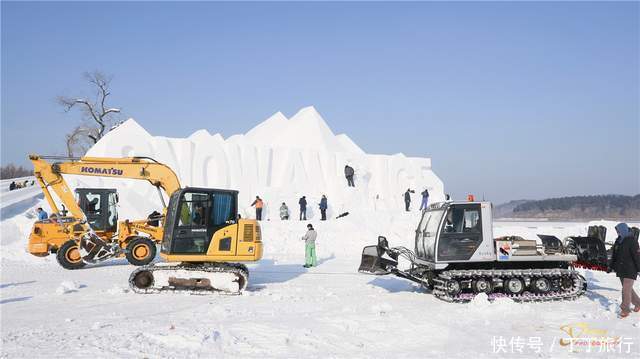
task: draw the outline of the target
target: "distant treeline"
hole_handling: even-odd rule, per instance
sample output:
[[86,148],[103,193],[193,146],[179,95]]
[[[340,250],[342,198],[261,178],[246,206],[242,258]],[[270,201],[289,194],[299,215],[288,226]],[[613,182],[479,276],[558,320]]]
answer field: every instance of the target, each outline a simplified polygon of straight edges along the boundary
[[21,166],[16,166],[13,164],[8,164],[8,165],[0,167],[0,179],[7,179],[23,177],[29,176],[33,175],[33,170],[25,168]]
[[605,195],[579,196],[555,198],[540,200],[522,201],[513,207],[512,213],[503,213],[502,217],[532,218],[577,219],[604,218],[640,218],[640,194],[635,196],[615,195]]

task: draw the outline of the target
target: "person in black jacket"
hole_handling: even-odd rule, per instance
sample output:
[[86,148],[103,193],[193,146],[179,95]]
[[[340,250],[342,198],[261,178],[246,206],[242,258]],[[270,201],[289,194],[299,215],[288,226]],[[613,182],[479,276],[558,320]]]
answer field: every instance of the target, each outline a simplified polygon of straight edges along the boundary
[[300,210],[300,220],[306,220],[306,207],[307,205],[306,196],[302,196],[299,200]]
[[411,193],[415,193],[416,192],[410,189],[407,189],[403,196],[404,196],[405,208],[407,212],[410,211],[411,195]]
[[348,184],[349,187],[355,187],[354,180],[353,181],[354,174],[354,170],[351,166],[347,165],[345,165],[344,171]]
[[610,271],[615,271],[621,282],[622,286],[622,300],[620,317],[623,318],[629,315],[631,311],[630,304],[634,304],[633,312],[640,312],[640,298],[634,290],[633,286],[640,268],[640,257],[638,241],[625,223],[619,223],[615,228],[618,234],[618,237],[613,246],[613,251],[610,266]]

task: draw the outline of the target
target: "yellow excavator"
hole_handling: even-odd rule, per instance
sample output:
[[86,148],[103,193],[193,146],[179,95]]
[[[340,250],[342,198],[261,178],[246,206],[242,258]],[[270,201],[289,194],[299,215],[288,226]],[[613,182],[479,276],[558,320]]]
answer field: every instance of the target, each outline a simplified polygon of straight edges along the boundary
[[[162,223],[162,238],[160,255],[166,263],[143,265],[130,274],[129,285],[135,293],[180,292],[203,294],[217,292],[232,294],[242,293],[248,283],[248,268],[239,262],[254,262],[262,259],[263,247],[260,226],[256,220],[239,218],[238,209],[238,191],[221,189],[186,187],[181,189],[175,174],[169,167],[149,158],[136,157],[126,158],[83,158],[52,165],[52,171],[38,180],[44,191],[47,186],[60,186],[56,193],[61,192],[68,198],[72,198],[70,190],[61,179],[61,173],[95,175],[119,178],[126,178],[146,180],[169,195],[169,200]],[[117,243],[110,243],[101,239],[87,222],[86,216],[75,224],[83,228],[82,234],[75,242],[82,262],[99,256],[112,256],[123,248]],[[82,211],[72,200],[72,212],[82,216]],[[52,207],[56,212],[58,207]]]
[[[154,211],[155,216],[142,220],[132,221],[126,220],[118,222],[117,203],[119,199],[116,189],[90,188],[77,188],[74,195],[62,175],[65,174],[104,177],[143,179],[148,181],[157,188],[162,202],[165,207],[161,189],[170,195],[181,187],[176,174],[168,167],[146,158],[94,158],[86,157],[79,159],[61,157],[32,155],[28,157],[34,166],[34,174],[52,210],[52,216],[48,219],[35,222],[30,234],[28,248],[29,252],[36,256],[46,256],[54,252],[60,265],[67,269],[76,269],[114,257],[125,256],[130,263],[138,266],[150,263],[156,255],[156,244],[162,240],[163,230],[159,225],[164,215]],[[55,193],[62,203],[62,211],[53,199],[51,191]],[[57,161],[50,164],[47,159]]]
[[160,255],[167,263],[159,263],[139,267],[131,274],[129,280],[130,286],[134,292],[143,294],[165,292],[200,294],[219,292],[230,294],[239,294],[246,288],[248,281],[248,270],[246,266],[237,262],[253,262],[262,259],[263,249],[260,227],[256,220],[241,219],[238,213],[238,192],[233,190],[187,187],[173,193],[170,198],[164,223],[164,231]]

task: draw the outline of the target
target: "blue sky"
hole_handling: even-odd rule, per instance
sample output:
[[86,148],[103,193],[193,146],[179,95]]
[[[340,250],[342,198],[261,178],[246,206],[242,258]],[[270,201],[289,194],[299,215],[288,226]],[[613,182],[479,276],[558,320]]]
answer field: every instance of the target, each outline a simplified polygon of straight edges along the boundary
[[81,73],[97,69],[113,75],[112,102],[153,134],[182,137],[202,128],[228,136],[244,132],[278,110],[291,117],[300,107],[315,105],[335,133],[346,133],[367,152],[432,157],[435,172],[445,181],[445,189],[459,198],[470,192],[496,202],[512,199],[607,193],[635,194],[640,192],[640,140],[639,3],[546,3],[12,3],[2,2],[2,103],[1,163],[27,164],[27,153],[64,154],[64,135],[80,121],[78,113],[66,114],[53,101],[58,94],[81,95],[89,93]]

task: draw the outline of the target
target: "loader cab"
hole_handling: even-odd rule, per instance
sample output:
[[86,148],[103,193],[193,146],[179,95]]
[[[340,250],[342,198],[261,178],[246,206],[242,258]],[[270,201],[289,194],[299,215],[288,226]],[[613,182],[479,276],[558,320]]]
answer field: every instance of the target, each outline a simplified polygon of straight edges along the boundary
[[118,218],[117,207],[118,197],[116,189],[92,188],[80,188],[75,190],[76,200],[82,210],[85,214],[88,223],[94,231],[98,231],[115,232],[117,228]]
[[487,261],[495,258],[492,234],[492,228],[491,204],[487,202],[446,202],[432,204],[427,210],[423,211],[422,216],[416,231],[415,249],[418,258],[429,263],[443,263],[477,261]]
[[[237,201],[238,191],[187,187],[173,193],[170,198],[161,249],[162,254],[177,255],[207,255],[213,235],[224,227],[237,223]],[[229,234],[231,236],[219,239],[217,250],[226,251],[231,251],[232,243],[237,234]]]

